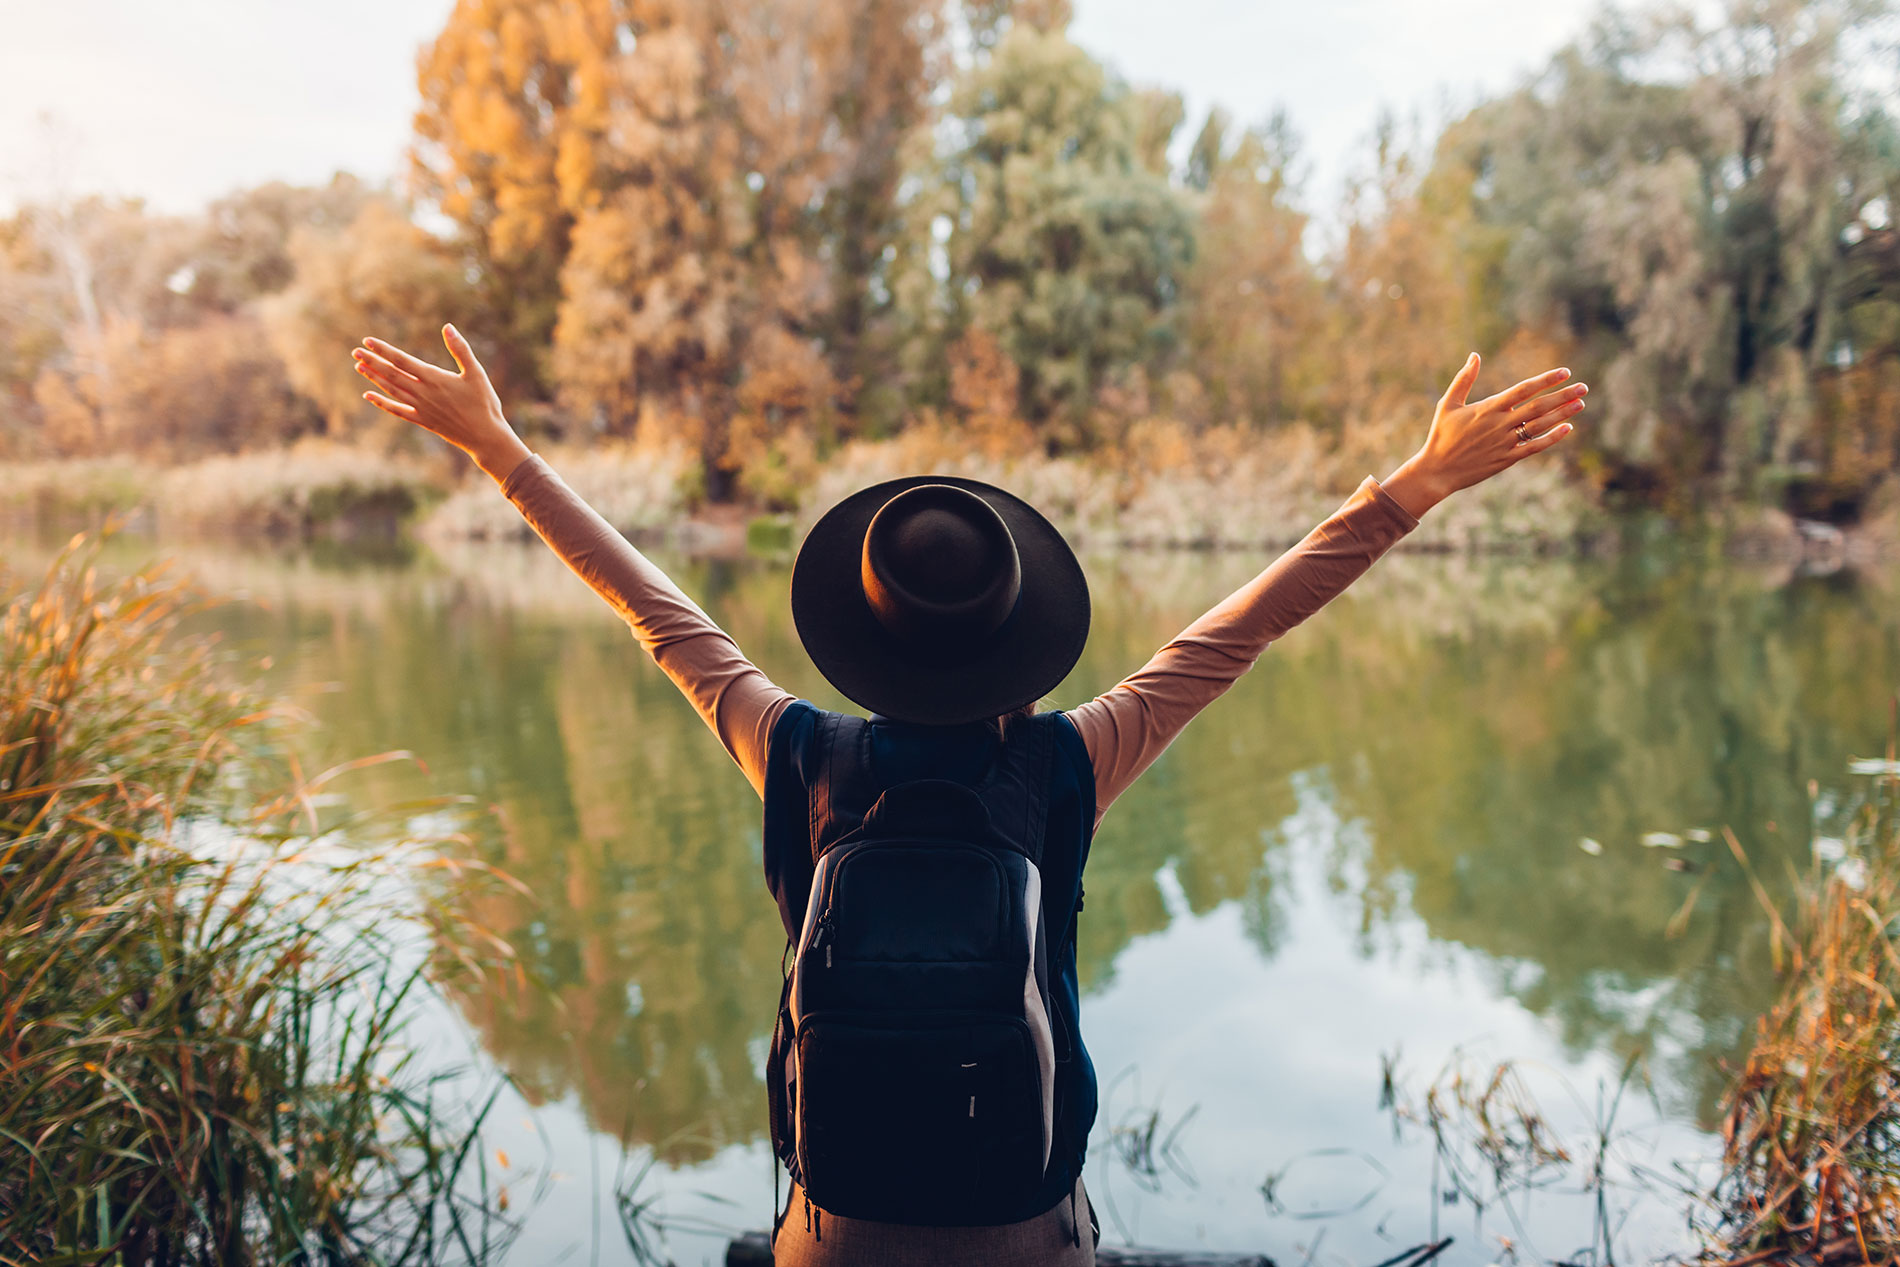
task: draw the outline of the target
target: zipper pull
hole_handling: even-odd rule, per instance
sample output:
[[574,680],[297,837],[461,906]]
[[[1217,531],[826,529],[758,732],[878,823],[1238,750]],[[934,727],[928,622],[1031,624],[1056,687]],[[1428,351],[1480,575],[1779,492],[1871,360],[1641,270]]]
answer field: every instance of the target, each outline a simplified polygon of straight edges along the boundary
[[831,906],[827,905],[821,915],[814,933],[813,944],[814,950],[822,944],[825,952],[825,966],[829,969],[832,965],[832,951],[831,936],[833,929]]

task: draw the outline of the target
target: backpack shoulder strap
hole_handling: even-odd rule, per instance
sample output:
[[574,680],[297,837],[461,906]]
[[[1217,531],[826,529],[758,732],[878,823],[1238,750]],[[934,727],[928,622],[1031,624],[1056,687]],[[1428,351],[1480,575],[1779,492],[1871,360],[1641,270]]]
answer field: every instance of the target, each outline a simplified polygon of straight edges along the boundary
[[815,738],[820,754],[815,766],[824,773],[808,785],[808,825],[811,853],[814,864],[846,825],[854,826],[870,808],[871,801],[863,799],[866,790],[874,786],[870,748],[871,732],[867,719],[838,711],[825,713],[816,729]]
[[981,784],[981,792],[991,805],[998,827],[1018,843],[1031,862],[1041,868],[1047,826],[1054,745],[1049,716],[1039,715],[1009,723],[999,750]]

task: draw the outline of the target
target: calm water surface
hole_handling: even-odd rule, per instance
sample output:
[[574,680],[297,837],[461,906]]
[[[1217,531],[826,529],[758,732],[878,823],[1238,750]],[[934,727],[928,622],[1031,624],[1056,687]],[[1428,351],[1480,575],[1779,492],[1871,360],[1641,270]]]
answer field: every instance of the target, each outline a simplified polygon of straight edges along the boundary
[[[1724,1070],[1772,992],[1764,921],[1720,834],[1727,826],[1771,883],[1805,861],[1853,791],[1847,761],[1882,750],[1900,667],[1900,597],[1886,579],[1643,557],[1601,563],[1398,554],[1269,653],[1112,809],[1095,841],[1079,935],[1085,1030],[1105,1094],[1087,1175],[1109,1242],[1263,1250],[1285,1263],[1374,1262],[1437,1233],[1458,1238],[1447,1262],[1587,1258],[1605,1227],[1583,1182],[1603,1124],[1612,1142],[1605,1216],[1623,1262],[1689,1247],[1677,1184],[1705,1171]],[[761,878],[757,799],[705,727],[602,604],[538,546],[388,555],[172,548],[228,604],[206,618],[312,714],[311,762],[404,747],[425,765],[382,765],[338,784],[358,804],[472,791],[500,816],[466,845],[529,889],[471,898],[469,914],[517,948],[526,988],[458,992],[428,1031],[445,1050],[461,1035],[517,1084],[494,1115],[495,1165],[528,1225],[513,1262],[641,1262],[622,1230],[616,1187],[639,1209],[645,1247],[682,1263],[719,1262],[727,1231],[766,1225],[773,1191],[760,1072],[776,1000],[783,936]],[[1097,614],[1088,653],[1054,700],[1068,706],[1106,688],[1266,559],[1153,554],[1088,561]],[[1457,1123],[1437,1164],[1428,1131],[1380,1107],[1388,1069],[1407,1104],[1460,1068],[1481,1087],[1505,1059],[1573,1161],[1540,1169],[1538,1186],[1474,1208],[1496,1185]],[[671,562],[675,576],[780,684],[825,706],[844,706],[804,659],[790,625],[783,565]],[[1656,831],[1686,838],[1679,848],[1644,846]]]

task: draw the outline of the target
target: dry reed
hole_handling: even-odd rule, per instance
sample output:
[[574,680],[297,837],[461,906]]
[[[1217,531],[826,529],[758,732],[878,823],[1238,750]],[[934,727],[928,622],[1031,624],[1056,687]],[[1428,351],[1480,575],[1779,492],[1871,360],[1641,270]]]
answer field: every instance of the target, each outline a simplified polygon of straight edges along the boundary
[[0,1264],[181,1264],[478,1262],[493,1259],[510,1234],[488,1197],[475,1131],[483,1109],[444,1111],[441,1079],[410,1067],[400,1034],[423,976],[396,966],[406,949],[466,943],[441,910],[392,910],[392,892],[412,893],[398,851],[362,853],[336,839],[351,823],[321,828],[313,794],[332,775],[278,784],[285,770],[271,710],[231,681],[213,640],[180,636],[179,621],[198,600],[160,567],[108,582],[94,566],[98,545],[81,534],[32,589],[0,581]]
[[[1798,885],[1793,912],[1785,917],[1750,868],[1750,880],[1772,923],[1774,952],[1787,980],[1777,1004],[1758,1022],[1756,1038],[1729,1096],[1722,1126],[1726,1164],[1716,1195],[1718,1256],[1729,1261],[1761,1262],[1801,1256],[1820,1262],[1893,1261],[1900,1250],[1900,953],[1900,772],[1891,740],[1886,757],[1855,763],[1867,782],[1840,838],[1829,838]],[[1750,863],[1731,833],[1729,846],[1744,869]]]

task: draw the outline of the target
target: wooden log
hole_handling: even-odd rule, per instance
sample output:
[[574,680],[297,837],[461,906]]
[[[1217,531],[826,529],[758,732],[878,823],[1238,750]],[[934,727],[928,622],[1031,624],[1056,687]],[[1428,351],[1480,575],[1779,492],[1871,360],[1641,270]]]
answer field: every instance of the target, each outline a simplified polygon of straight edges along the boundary
[[[1096,1249],[1096,1262],[1102,1267],[1276,1267],[1272,1259],[1264,1255],[1202,1251],[1172,1251],[1113,1247],[1103,1244]],[[726,1267],[772,1267],[772,1257],[769,1234],[751,1231],[731,1241],[725,1259]]]

